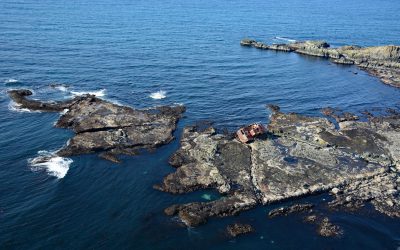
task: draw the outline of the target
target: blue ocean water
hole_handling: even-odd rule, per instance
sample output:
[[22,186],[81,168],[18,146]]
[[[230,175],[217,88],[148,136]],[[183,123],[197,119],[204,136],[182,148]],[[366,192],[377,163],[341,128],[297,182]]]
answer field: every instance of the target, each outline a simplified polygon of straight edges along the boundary
[[[61,148],[72,135],[71,131],[52,128],[59,114],[15,111],[6,94],[7,89],[25,87],[35,91],[34,98],[53,99],[67,98],[77,92],[96,91],[107,99],[138,108],[164,104],[182,103],[187,106],[186,117],[180,121],[176,135],[179,140],[182,127],[200,120],[213,120],[217,127],[234,129],[245,123],[256,121],[267,122],[269,112],[263,107],[268,103],[279,104],[284,111],[293,111],[318,116],[320,107],[331,106],[350,111],[360,111],[367,108],[398,107],[400,90],[388,86],[354,67],[335,65],[326,60],[303,56],[241,47],[238,42],[246,36],[271,43],[280,41],[276,37],[299,40],[310,39],[324,39],[336,46],[347,44],[369,45],[400,44],[400,2],[391,0],[277,1],[250,0],[246,1],[125,0],[69,1],[0,0],[0,249],[261,249],[303,248],[310,249],[395,249],[400,246],[400,222],[367,209],[359,213],[329,212],[329,217],[344,229],[344,235],[337,239],[327,239],[316,236],[314,226],[302,223],[300,215],[270,220],[265,214],[277,205],[259,207],[233,218],[212,219],[206,225],[191,229],[180,227],[174,219],[164,216],[162,210],[171,204],[204,200],[205,194],[218,197],[213,191],[202,191],[186,195],[176,196],[152,190],[152,186],[173,170],[167,163],[168,158],[179,146],[178,140],[153,152],[133,157],[123,157],[123,164],[114,164],[100,159],[93,155],[73,157],[69,168],[60,169],[59,162],[45,168],[32,168],[27,161],[38,156],[40,151],[50,152]],[[234,221],[251,222],[257,233],[233,240],[227,239],[223,233],[224,226]],[[318,203],[330,198],[324,194],[304,199]],[[53,83],[66,84],[68,88],[53,89],[48,86]],[[156,92],[166,95],[161,99],[150,98]],[[58,178],[51,174],[49,170],[58,170]]]

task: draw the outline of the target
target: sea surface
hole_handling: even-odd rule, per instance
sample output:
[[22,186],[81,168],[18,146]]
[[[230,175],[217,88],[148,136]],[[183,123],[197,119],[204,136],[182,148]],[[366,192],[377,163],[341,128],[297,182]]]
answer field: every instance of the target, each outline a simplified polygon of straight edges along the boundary
[[[255,122],[267,123],[270,114],[264,105],[270,103],[280,105],[284,111],[320,116],[319,108],[330,106],[356,112],[373,108],[400,107],[400,90],[382,84],[379,80],[352,66],[335,65],[327,60],[279,52],[257,50],[239,46],[240,39],[248,37],[271,43],[310,39],[326,40],[334,46],[353,44],[364,46],[400,44],[400,1],[389,0],[275,1],[250,0],[246,1],[230,0],[100,0],[96,1],[60,0],[0,0],[0,249],[398,249],[400,245],[400,221],[383,216],[368,207],[357,213],[325,212],[345,233],[339,238],[321,238],[316,235],[315,226],[303,223],[299,215],[268,220],[266,213],[281,204],[261,206],[232,218],[210,219],[208,224],[195,228],[182,228],[177,220],[163,215],[163,209],[173,204],[219,198],[212,189],[176,196],[154,190],[152,186],[174,169],[167,164],[168,158],[179,146],[179,139],[183,126],[206,120],[213,121],[217,128],[233,130],[246,123]],[[15,88],[28,88],[34,91],[33,99],[65,99],[82,93],[93,92],[104,99],[138,108],[167,104],[185,104],[187,111],[176,132],[177,140],[153,152],[133,157],[123,157],[123,163],[116,164],[88,155],[67,158],[53,157],[46,165],[35,162],[36,157],[49,156],[63,146],[72,135],[71,131],[52,127],[60,114],[22,111],[6,96],[6,90]],[[228,240],[223,231],[226,225],[235,221],[248,222],[255,226],[255,234]],[[300,200],[319,203],[331,199],[323,194]],[[62,84],[52,89],[49,84]]]

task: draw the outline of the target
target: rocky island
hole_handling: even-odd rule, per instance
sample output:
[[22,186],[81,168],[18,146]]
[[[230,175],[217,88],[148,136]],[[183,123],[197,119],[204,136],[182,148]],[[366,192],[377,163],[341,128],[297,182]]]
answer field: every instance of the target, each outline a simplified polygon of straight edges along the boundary
[[306,55],[326,58],[330,59],[332,62],[340,64],[355,65],[361,69],[379,78],[386,84],[396,87],[400,87],[400,46],[389,45],[385,46],[366,47],[354,46],[345,46],[336,48],[332,48],[329,44],[324,41],[311,41],[297,42],[286,44],[274,44],[270,45],[251,39],[243,39],[240,44],[243,46],[248,46],[260,49],[280,51],[289,52],[293,52]]
[[[329,117],[312,117],[291,113],[284,113],[276,106],[271,105],[272,114],[265,135],[248,144],[242,143],[232,136],[220,134],[213,128],[202,129],[192,126],[184,129],[179,150],[170,159],[170,164],[176,167],[176,171],[166,176],[161,183],[153,186],[159,190],[175,194],[187,193],[200,189],[215,189],[223,196],[219,199],[207,202],[193,202],[185,204],[176,204],[164,209],[167,215],[176,215],[188,226],[196,226],[206,222],[209,217],[220,217],[231,216],[252,208],[259,204],[264,205],[330,191],[334,199],[327,205],[333,209],[357,209],[368,203],[372,204],[376,210],[389,216],[400,217],[400,198],[399,194],[400,182],[400,112],[391,112],[384,116],[375,116],[371,113],[366,121],[360,121],[356,116],[345,113],[324,110]],[[306,211],[314,205],[305,205],[287,209],[277,210],[269,215],[274,216],[296,211]],[[329,228],[338,229],[322,218],[319,224],[321,228],[329,224]],[[321,235],[337,235],[331,234],[321,233]]]
[[124,106],[117,105],[88,94],[64,101],[52,102],[44,102],[26,98],[32,94],[31,90],[10,90],[8,93],[12,100],[18,104],[20,108],[51,112],[64,112],[55,124],[56,127],[72,129],[75,133],[74,137],[68,141],[67,145],[56,153],[59,156],[64,157],[83,154],[94,153],[98,153],[100,157],[119,163],[118,154],[132,155],[137,154],[139,149],[153,149],[159,146],[169,143],[173,138],[173,132],[175,131],[177,123],[185,110],[185,106],[163,106],[143,110],[139,110]]

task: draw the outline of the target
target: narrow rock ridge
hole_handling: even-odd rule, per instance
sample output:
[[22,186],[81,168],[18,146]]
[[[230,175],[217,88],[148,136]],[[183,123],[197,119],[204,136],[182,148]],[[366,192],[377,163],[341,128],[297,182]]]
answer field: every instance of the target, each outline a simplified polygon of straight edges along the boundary
[[32,110],[37,110],[51,112],[56,112],[67,111],[61,115],[56,123],[55,127],[72,129],[76,134],[62,149],[57,152],[57,155],[64,157],[83,154],[96,153],[100,153],[99,157],[115,162],[119,162],[118,154],[133,155],[138,153],[140,149],[152,149],[171,142],[177,123],[185,110],[185,106],[164,106],[143,110],[137,110],[129,107],[117,105],[88,94],[64,101],[43,102],[26,98],[32,94],[31,90],[21,90],[11,90],[8,93],[12,100],[18,104],[20,108],[26,108]]
[[384,83],[396,87],[400,87],[400,46],[391,45],[370,47],[348,46],[344,46],[336,48],[331,48],[329,44],[324,41],[305,41],[286,44],[274,44],[270,45],[250,39],[244,39],[239,43],[243,46],[248,46],[260,49],[281,51],[288,52],[293,52],[306,55],[328,58],[333,62],[339,64],[356,65],[361,69],[378,78]]
[[[271,106],[272,113],[266,135],[249,144],[243,144],[230,136],[219,134],[211,127],[201,131],[194,127],[184,127],[180,148],[170,159],[170,164],[176,167],[176,171],[166,176],[161,183],[154,186],[158,190],[178,194],[190,192],[200,189],[214,188],[223,195],[220,199],[208,202],[196,202],[172,205],[164,211],[169,215],[177,215],[187,226],[196,226],[207,221],[209,217],[221,217],[235,215],[242,211],[250,209],[259,204],[266,204],[294,199],[339,188],[362,204],[369,202],[381,213],[384,207],[390,206],[392,212],[386,214],[392,216],[399,216],[400,202],[399,196],[400,142],[400,115],[394,113],[380,117],[373,117],[365,122],[349,119],[355,115],[345,114],[348,119],[340,119],[341,113],[335,115],[338,119],[338,130],[329,119],[322,117],[310,117],[292,113],[284,113],[276,106]],[[332,208],[345,208],[349,204],[344,202],[342,196],[337,196],[336,207],[332,203]],[[378,177],[385,182],[371,181]],[[377,192],[366,192],[372,188]]]
[[307,203],[305,204],[295,204],[291,206],[277,208],[277,209],[272,210],[268,213],[268,217],[271,218],[273,218],[279,216],[287,216],[294,213],[311,212],[312,212],[312,208],[315,206],[312,204]]

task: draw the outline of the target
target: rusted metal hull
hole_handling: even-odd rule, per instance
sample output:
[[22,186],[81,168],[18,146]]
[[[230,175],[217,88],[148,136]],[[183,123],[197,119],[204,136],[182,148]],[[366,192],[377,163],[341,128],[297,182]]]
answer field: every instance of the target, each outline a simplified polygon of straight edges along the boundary
[[256,123],[254,124],[252,124],[245,127],[240,128],[236,133],[237,139],[243,143],[247,143],[253,141],[256,136],[263,134],[265,130],[263,126],[263,125]]

